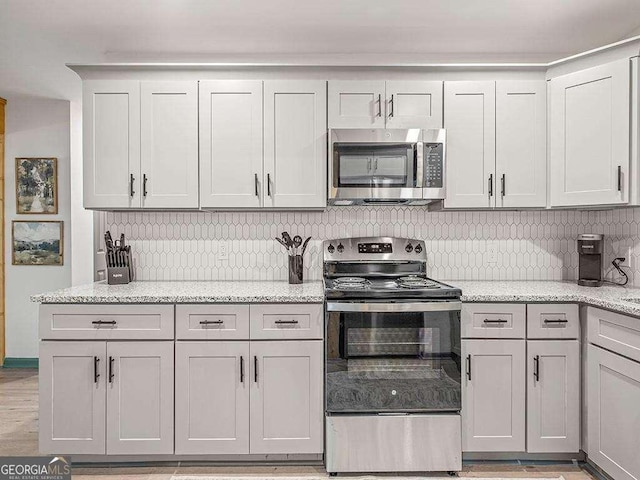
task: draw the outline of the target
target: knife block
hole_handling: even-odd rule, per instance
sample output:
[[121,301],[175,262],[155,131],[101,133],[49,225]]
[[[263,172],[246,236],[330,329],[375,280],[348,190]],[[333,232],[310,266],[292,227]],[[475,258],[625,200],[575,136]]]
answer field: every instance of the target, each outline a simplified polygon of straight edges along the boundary
[[107,267],[107,280],[109,285],[128,284],[131,280],[130,276],[129,267]]

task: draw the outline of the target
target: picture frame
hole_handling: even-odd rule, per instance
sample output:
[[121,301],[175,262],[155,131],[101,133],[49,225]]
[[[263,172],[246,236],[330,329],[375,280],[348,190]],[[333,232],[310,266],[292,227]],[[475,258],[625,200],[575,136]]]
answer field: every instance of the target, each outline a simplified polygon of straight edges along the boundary
[[25,214],[53,215],[58,213],[58,182],[57,157],[17,157],[15,161],[16,181],[16,214]]
[[62,266],[64,262],[64,222],[48,220],[13,220],[12,225],[12,265],[21,266]]

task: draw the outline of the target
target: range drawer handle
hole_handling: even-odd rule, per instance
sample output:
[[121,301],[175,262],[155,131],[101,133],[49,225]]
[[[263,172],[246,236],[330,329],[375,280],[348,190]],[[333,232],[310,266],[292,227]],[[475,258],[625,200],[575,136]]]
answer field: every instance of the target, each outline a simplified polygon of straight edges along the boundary
[[568,323],[568,320],[566,319],[544,319],[543,321],[544,323],[555,324],[561,324]]
[[504,319],[484,319],[484,323],[491,324],[503,324],[508,323],[508,320]]
[[215,324],[217,325],[222,324],[225,322],[222,320],[204,320],[199,322],[201,326],[202,325],[208,325]]
[[277,320],[273,323],[277,324],[281,324],[294,325],[299,323],[298,320]]
[[96,320],[91,322],[92,324],[97,326],[104,325],[115,325],[118,323],[114,320],[107,321],[103,320]]

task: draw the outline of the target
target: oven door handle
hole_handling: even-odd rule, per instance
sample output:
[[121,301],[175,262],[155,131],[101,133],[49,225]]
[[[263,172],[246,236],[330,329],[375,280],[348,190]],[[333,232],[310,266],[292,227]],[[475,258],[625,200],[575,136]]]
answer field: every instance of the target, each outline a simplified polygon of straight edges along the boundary
[[421,302],[375,303],[357,303],[335,302],[328,302],[326,307],[328,312],[424,312],[457,311],[461,310],[462,302],[458,301],[444,301],[442,302]]

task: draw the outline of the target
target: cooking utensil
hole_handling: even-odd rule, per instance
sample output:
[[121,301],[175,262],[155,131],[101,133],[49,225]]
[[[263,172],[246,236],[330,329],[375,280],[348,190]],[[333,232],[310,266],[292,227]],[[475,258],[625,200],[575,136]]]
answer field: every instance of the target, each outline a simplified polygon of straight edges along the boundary
[[288,246],[283,239],[279,238],[280,237],[275,237],[275,240],[279,242],[282,246],[284,246],[287,251],[289,251],[289,247]]
[[299,252],[299,248],[302,244],[302,239],[299,235],[295,235],[297,236],[294,236],[293,241],[295,249],[296,250],[294,252],[296,256]]
[[308,237],[304,242],[302,246],[302,250],[301,255],[304,255],[305,252],[309,241],[310,241],[311,237]]
[[293,246],[293,242],[289,234],[286,231],[281,233],[282,237],[286,244],[287,244],[288,248],[292,248]]

